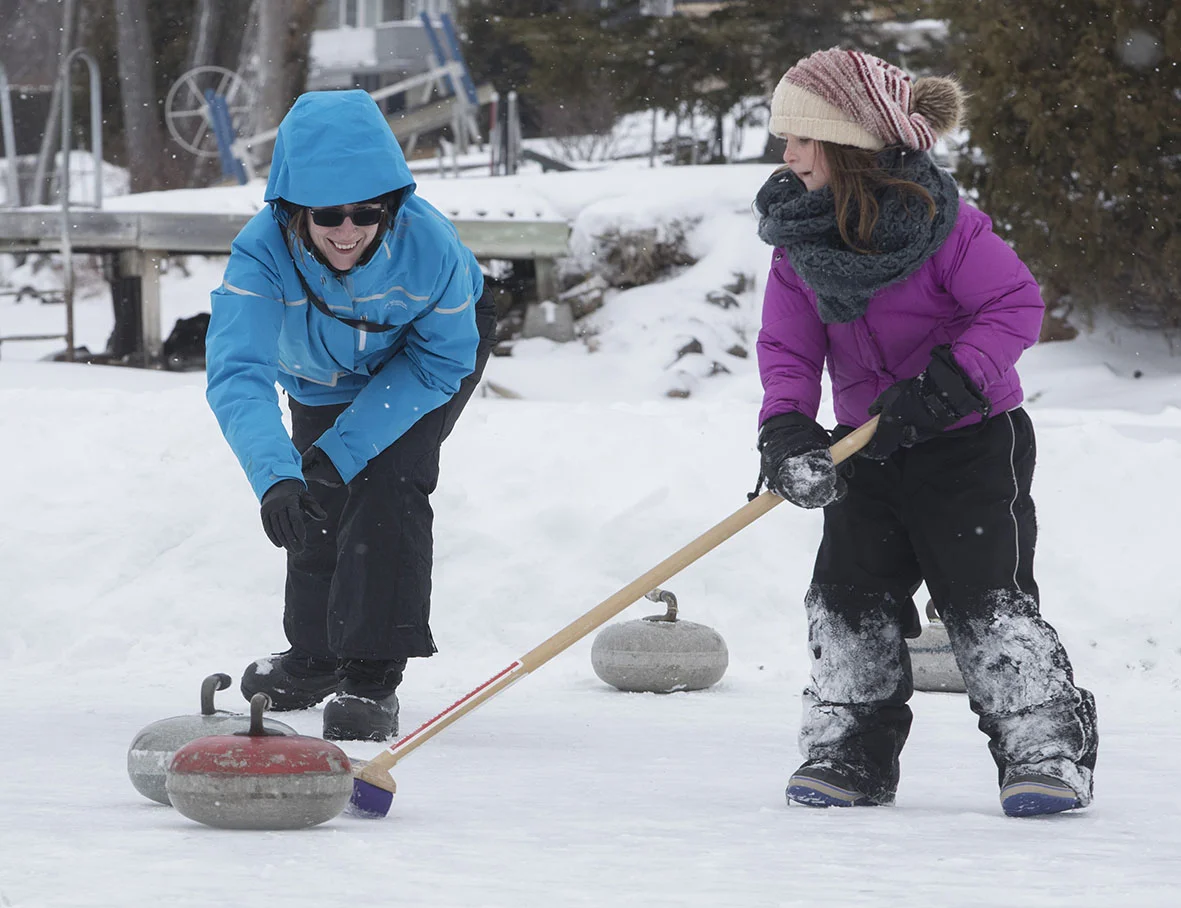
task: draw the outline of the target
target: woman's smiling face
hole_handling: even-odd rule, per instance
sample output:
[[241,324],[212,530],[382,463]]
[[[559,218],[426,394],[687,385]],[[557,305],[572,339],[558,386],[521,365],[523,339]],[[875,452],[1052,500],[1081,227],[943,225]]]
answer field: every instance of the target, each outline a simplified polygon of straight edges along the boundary
[[789,135],[784,137],[786,142],[783,158],[784,163],[801,179],[808,191],[814,191],[827,185],[829,180],[829,171],[823,148],[818,141],[808,138]]
[[[359,227],[352,219],[353,211],[381,211],[380,206],[371,204],[358,204],[326,209],[313,209],[309,211],[308,224],[309,235],[315,247],[329,264],[338,271],[346,272],[353,268],[374,239],[379,229],[379,223]],[[325,212],[340,211],[347,215],[339,225],[327,227],[316,223],[316,211]]]

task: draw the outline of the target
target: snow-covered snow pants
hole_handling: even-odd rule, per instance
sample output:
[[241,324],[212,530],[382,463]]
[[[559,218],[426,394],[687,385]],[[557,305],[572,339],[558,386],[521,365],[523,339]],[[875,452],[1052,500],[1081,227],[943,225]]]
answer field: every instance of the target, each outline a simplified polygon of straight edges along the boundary
[[[408,431],[377,456],[346,486],[333,489],[313,482],[310,490],[329,515],[325,522],[309,522],[308,546],[299,554],[288,554],[284,620],[284,630],[291,645],[314,656],[370,660],[396,660],[431,655],[436,651],[429,627],[433,539],[433,512],[429,499],[439,480],[440,448],[478,384],[494,342],[496,315],[491,296],[486,290],[475,311],[480,335],[476,367],[446,404],[422,416]],[[330,428],[348,404],[312,407],[290,399],[293,443],[302,452]]]
[[870,797],[883,803],[892,802],[899,775],[899,757],[911,725],[912,675],[905,637],[918,635],[919,619],[912,597],[924,580],[942,618],[980,728],[987,736],[1002,780],[1009,770],[1047,771],[1074,785],[1083,803],[1089,803],[1097,743],[1094,697],[1074,684],[1071,663],[1053,628],[1041,618],[1033,565],[1037,529],[1030,489],[1037,455],[1030,417],[1020,408],[897,452],[884,462],[858,457],[849,462],[847,497],[825,509],[824,532],[806,602],[813,670],[806,692],[799,744],[807,761],[836,761],[854,772]]

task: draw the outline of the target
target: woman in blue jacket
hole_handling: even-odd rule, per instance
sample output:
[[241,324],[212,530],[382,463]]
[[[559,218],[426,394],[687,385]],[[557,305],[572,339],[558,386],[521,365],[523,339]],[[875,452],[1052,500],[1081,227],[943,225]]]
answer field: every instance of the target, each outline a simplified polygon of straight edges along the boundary
[[[397,733],[397,688],[408,659],[436,652],[429,627],[433,513],[428,499],[438,480],[440,448],[478,382],[493,342],[496,315],[476,261],[445,216],[421,199],[394,135],[375,102],[364,91],[309,92],[298,99],[279,126],[263,208],[235,238],[222,285],[214,291],[207,343],[207,400],[261,503],[262,523],[271,542],[288,550],[284,626],[290,649],[247,666],[241,685],[244,696],[267,692],[275,710],[306,709],[337,693],[324,709],[324,738],[383,740]],[[284,428],[275,382],[288,397],[292,433]]]

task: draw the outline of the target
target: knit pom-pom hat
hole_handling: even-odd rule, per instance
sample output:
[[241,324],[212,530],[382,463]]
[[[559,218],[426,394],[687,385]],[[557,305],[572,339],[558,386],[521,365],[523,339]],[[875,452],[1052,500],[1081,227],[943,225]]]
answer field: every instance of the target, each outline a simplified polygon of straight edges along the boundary
[[959,125],[963,113],[965,93],[954,79],[928,76],[914,81],[902,70],[870,54],[835,48],[810,54],[786,72],[775,89],[771,104],[770,132],[779,136],[792,135],[873,150],[899,144],[916,150],[930,150],[937,138]]

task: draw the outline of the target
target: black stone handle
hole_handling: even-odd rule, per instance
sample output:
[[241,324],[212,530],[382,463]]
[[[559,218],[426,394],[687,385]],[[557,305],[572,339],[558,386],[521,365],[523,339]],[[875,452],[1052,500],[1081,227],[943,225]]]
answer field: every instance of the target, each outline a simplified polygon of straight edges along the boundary
[[258,692],[253,695],[250,701],[250,725],[247,731],[234,733],[240,736],[262,737],[269,736],[286,736],[285,732],[268,728],[264,724],[264,713],[271,705],[270,697],[265,692]]
[[216,711],[214,707],[214,691],[227,689],[232,682],[231,677],[224,673],[215,673],[205,678],[202,684],[200,699],[202,716],[213,716]]

